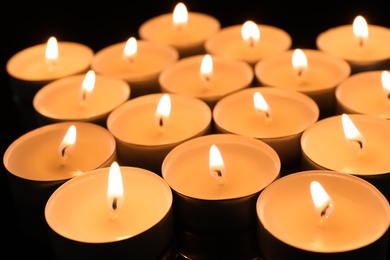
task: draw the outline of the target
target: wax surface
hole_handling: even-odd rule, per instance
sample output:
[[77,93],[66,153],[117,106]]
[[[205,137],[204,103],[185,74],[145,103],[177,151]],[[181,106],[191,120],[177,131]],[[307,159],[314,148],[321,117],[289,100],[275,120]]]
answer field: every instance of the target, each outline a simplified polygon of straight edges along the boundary
[[205,48],[207,52],[239,60],[243,60],[252,64],[261,59],[267,57],[286,51],[291,47],[292,40],[289,34],[283,30],[276,27],[258,24],[260,32],[260,38],[258,43],[253,46],[249,46],[249,44],[242,39],[241,33],[242,25],[236,25],[227,27],[220,30],[205,42]]
[[205,82],[200,76],[200,71],[201,65],[204,55],[196,55],[182,59],[168,68],[160,74],[159,81],[163,91],[171,93],[177,93],[182,95],[206,99],[211,98],[220,97],[232,92],[249,86],[252,82],[254,74],[250,65],[244,62],[216,56],[212,56],[213,66],[213,72],[209,82]]
[[[7,149],[4,155],[3,161],[8,171],[17,176],[25,179],[41,181],[63,180],[71,178],[85,171],[93,170],[104,165],[112,157],[115,152],[116,146],[114,137],[105,128],[91,123],[77,122],[63,122],[48,125],[35,129],[23,135],[14,141]],[[62,159],[58,152],[59,145],[72,124],[76,125],[76,132],[77,134],[75,146],[72,152],[66,160],[66,164],[62,165]]]
[[218,31],[221,26],[218,20],[211,16],[206,14],[194,12],[188,12],[188,22],[182,30],[178,30],[174,27],[173,20],[173,13],[164,14],[150,19],[142,24],[139,29],[139,34],[142,39],[155,41],[179,48],[190,47],[201,44],[212,35]]
[[[390,222],[390,214],[388,202],[382,194],[372,185],[360,178],[354,176],[336,172],[335,171],[314,171],[300,172],[289,175],[275,181],[262,191],[257,202],[257,214],[265,229],[278,239],[289,245],[305,250],[315,252],[342,252],[357,249],[370,244],[380,238],[388,229]],[[334,210],[323,225],[319,224],[320,217],[316,215],[310,191],[310,184],[313,180],[320,183],[334,202]]]
[[317,47],[322,50],[357,64],[367,64],[385,60],[390,58],[390,51],[388,47],[390,43],[390,29],[381,26],[373,25],[368,25],[368,36],[363,48],[359,47],[356,39],[353,33],[352,25],[345,25],[329,29],[319,34],[316,40]]
[[157,78],[159,73],[167,67],[177,61],[179,57],[178,52],[174,49],[172,47],[157,43],[154,43],[149,41],[137,40],[137,53],[133,63],[123,58],[123,53],[125,48],[126,42],[121,42],[104,48],[96,53],[91,64],[92,69],[99,73],[116,77],[129,81],[139,81],[148,80],[152,78]]
[[334,89],[339,83],[350,75],[351,69],[350,65],[344,60],[320,51],[308,49],[302,49],[308,61],[308,66],[307,70],[303,76],[299,77],[293,67],[292,62],[292,57],[295,50],[290,50],[278,55],[276,55],[261,60],[255,65],[254,72],[257,79],[264,85],[273,86],[296,90],[302,92],[307,93],[320,90],[329,89]]
[[[264,87],[255,87],[241,90],[223,98],[215,105],[213,112],[213,118],[216,124],[222,128],[232,133],[245,135],[257,138],[274,138],[293,135],[303,132],[306,128],[314,123],[318,119],[319,113],[318,107],[314,101],[305,95],[298,92],[270,87],[262,86]],[[253,96],[255,92],[260,92],[266,101],[272,112],[272,121],[268,122],[265,114],[261,115],[256,112],[253,100]]]
[[384,90],[383,89],[381,78],[382,71],[368,71],[352,75],[341,83],[340,83],[335,92],[337,101],[343,106],[351,112],[375,116],[390,119],[390,103]]
[[205,130],[210,124],[212,117],[211,111],[207,104],[200,100],[175,94],[170,94],[171,104],[171,112],[163,131],[158,125],[155,118],[157,106],[163,94],[158,92],[157,94],[151,94],[135,98],[128,101],[113,111],[109,116],[107,120],[107,126],[110,131],[117,138],[127,143],[150,146],[155,146],[169,144],[179,142],[191,138]]
[[46,220],[51,228],[60,235],[76,241],[92,243],[100,243],[118,241],[133,237],[149,229],[161,221],[168,212],[171,207],[172,201],[172,194],[170,189],[163,179],[156,174],[140,168],[128,167],[121,166],[121,170],[124,193],[123,204],[118,210],[118,215],[117,219],[110,218],[110,210],[107,203],[107,189],[109,168],[107,167],[85,173],[67,182],[52,194],[46,206],[45,213]]
[[315,163],[327,169],[349,173],[365,175],[382,174],[387,174],[390,170],[390,161],[388,155],[387,149],[390,145],[390,139],[388,138],[390,130],[390,120],[365,115],[351,114],[349,116],[356,127],[366,140],[366,144],[361,154],[346,141],[342,124],[341,116],[335,116],[324,119],[317,122],[304,131],[301,140],[301,145],[303,153],[311,159]]
[[58,59],[55,68],[52,70],[49,69],[49,65],[45,59],[46,43],[33,46],[25,49],[15,54],[7,63],[6,68],[8,73],[13,77],[21,80],[32,81],[49,81],[82,72],[87,70],[89,67],[93,58],[94,53],[92,49],[82,44],[70,42],[58,42]]
[[80,90],[85,77],[84,73],[83,75],[78,75],[66,77],[52,82],[40,89],[34,97],[33,103],[35,110],[46,117],[61,120],[87,120],[107,115],[114,109],[129,99],[130,95],[130,88],[128,83],[122,80],[108,76],[96,75],[96,79],[94,87],[92,91],[87,97],[83,105],[81,101]]
[[[175,147],[166,157],[162,166],[162,176],[168,183],[172,189],[180,193],[193,198],[213,200],[239,198],[259,192],[273,181],[279,176],[280,166],[280,159],[274,150],[269,146],[263,142],[249,137],[227,134],[217,134],[200,137],[190,140]],[[212,144],[217,146],[225,163],[226,171],[226,182],[223,186],[219,186],[209,172],[209,151]]]

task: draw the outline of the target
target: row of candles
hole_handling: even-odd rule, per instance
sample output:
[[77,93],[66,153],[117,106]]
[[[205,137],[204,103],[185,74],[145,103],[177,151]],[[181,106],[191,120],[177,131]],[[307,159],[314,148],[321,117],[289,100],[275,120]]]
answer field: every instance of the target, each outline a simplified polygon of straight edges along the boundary
[[[388,117],[389,75],[384,67],[390,56],[386,47],[390,30],[379,26],[367,25],[363,17],[358,16],[352,26],[342,26],[325,32],[317,38],[318,50],[304,49],[290,50],[292,40],[287,32],[277,28],[248,21],[242,25],[221,28],[218,20],[205,14],[188,12],[184,4],[179,3],[172,14],[165,14],[151,19],[142,24],[139,31],[142,41],[130,36],[128,41],[115,44],[96,53],[80,43],[58,42],[53,36],[47,43],[31,47],[14,55],[7,64],[15,100],[23,115],[33,119],[33,128],[10,145],[3,157],[17,205],[23,210],[36,213],[48,225],[51,243],[59,259],[90,257],[119,259],[131,256],[138,258],[158,258],[164,254],[173,238],[174,221],[192,229],[212,235],[252,229],[257,226],[258,256],[267,259],[307,258],[334,259],[361,257],[386,258],[389,247],[389,162],[383,149],[388,142],[386,136],[390,128]],[[292,173],[288,168],[298,165],[308,171]]]

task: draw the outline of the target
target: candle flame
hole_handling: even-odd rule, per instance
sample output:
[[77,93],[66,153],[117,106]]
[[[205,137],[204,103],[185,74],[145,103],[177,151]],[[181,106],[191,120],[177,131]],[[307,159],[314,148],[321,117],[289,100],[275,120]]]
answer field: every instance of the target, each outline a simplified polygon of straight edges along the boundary
[[188,12],[186,6],[181,2],[179,2],[175,7],[173,13],[173,22],[174,26],[177,30],[181,30],[187,23],[188,19]]
[[118,163],[114,161],[111,165],[110,167],[108,180],[107,199],[108,206],[110,210],[110,216],[114,219],[118,217],[118,212],[119,208],[123,205],[123,185],[121,171],[119,166]]
[[126,61],[127,60],[131,62],[134,62],[138,47],[136,38],[134,37],[130,37],[127,41],[125,45],[124,51],[123,53],[123,57]]
[[322,222],[327,219],[328,219],[334,208],[334,205],[332,200],[327,193],[320,183],[316,181],[312,181],[310,187],[311,193],[315,208],[315,212],[320,216],[320,221]]
[[257,114],[265,115],[263,114],[265,114],[266,118],[268,121],[272,119],[271,116],[271,110],[268,104],[261,93],[259,92],[255,92],[253,96],[253,100],[255,109]]
[[219,150],[216,145],[212,145],[210,149],[209,156],[209,170],[212,177],[216,180],[219,185],[223,185],[226,181],[226,171],[224,162]]
[[293,53],[292,60],[292,64],[294,69],[299,77],[301,77],[305,71],[306,71],[308,66],[308,62],[306,56],[302,50],[300,49],[295,49]]
[[353,24],[353,32],[358,42],[358,46],[361,47],[363,47],[368,36],[368,26],[366,20],[360,15],[359,15],[354,19]]
[[46,47],[45,57],[47,62],[49,65],[49,70],[54,70],[58,57],[58,45],[57,40],[56,38],[52,36],[48,40]]
[[365,139],[360,133],[350,118],[347,114],[342,114],[342,122],[345,136],[348,142],[349,143],[354,147],[358,146],[360,152],[365,147],[365,143],[366,143]]
[[59,153],[63,163],[64,163],[66,159],[67,159],[74,147],[74,145],[76,141],[76,137],[77,133],[75,125],[71,125],[68,129],[67,132],[61,142],[59,146],[58,151]]
[[206,83],[211,81],[211,77],[213,72],[213,62],[211,56],[212,55],[207,54],[203,57],[201,65],[200,70],[201,79]]
[[387,71],[383,71],[381,75],[381,80],[384,92],[386,97],[389,102],[390,100],[390,73]]
[[165,129],[165,127],[169,118],[171,109],[171,102],[170,97],[168,94],[164,94],[160,99],[157,107],[156,114],[156,122],[160,129]]
[[88,95],[93,91],[95,85],[95,81],[96,77],[95,73],[93,70],[89,70],[86,75],[83,81],[80,91],[81,100],[81,104],[84,105]]
[[258,26],[257,25],[257,24],[250,20],[247,20],[243,25],[241,30],[241,34],[244,41],[251,47],[252,47],[259,41],[260,37],[260,31]]

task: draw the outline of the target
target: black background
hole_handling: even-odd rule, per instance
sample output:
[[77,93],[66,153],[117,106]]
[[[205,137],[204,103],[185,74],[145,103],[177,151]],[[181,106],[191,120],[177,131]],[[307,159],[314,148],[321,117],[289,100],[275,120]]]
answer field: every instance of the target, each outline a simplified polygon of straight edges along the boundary
[[[138,38],[138,29],[142,22],[160,14],[172,12],[177,1],[140,0],[136,1],[81,1],[76,2],[70,1],[50,1],[44,4],[37,1],[24,1],[2,2],[0,13],[0,41],[1,77],[0,81],[2,121],[1,126],[1,154],[17,138],[27,131],[20,126],[11,96],[6,69],[6,63],[15,53],[33,45],[45,43],[50,36],[55,36],[58,41],[72,41],[82,43],[92,48],[95,52],[109,45],[127,40],[131,35]],[[212,15],[220,21],[222,28],[231,25],[241,24],[247,20],[252,20],[257,23],[276,26],[286,31],[291,35],[293,42],[292,48],[316,48],[315,43],[316,36],[323,31],[336,26],[352,23],[354,18],[360,14],[364,16],[368,23],[390,27],[390,14],[381,1],[339,1],[335,2],[325,1],[256,1],[242,0],[238,1],[194,0],[183,1],[187,7],[188,11],[200,12]],[[26,254],[33,258],[45,255],[29,247],[30,243],[25,243],[16,222],[13,209],[12,196],[9,189],[5,170],[3,165],[0,179],[2,195],[0,203],[2,218],[1,230],[2,244],[1,250],[3,255],[7,255],[15,259]]]

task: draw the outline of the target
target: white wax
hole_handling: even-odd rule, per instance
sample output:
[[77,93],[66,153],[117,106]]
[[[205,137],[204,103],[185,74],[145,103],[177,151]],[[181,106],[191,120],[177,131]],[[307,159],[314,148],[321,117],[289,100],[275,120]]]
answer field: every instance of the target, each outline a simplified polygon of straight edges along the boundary
[[155,118],[157,106],[163,93],[155,93],[142,96],[129,100],[110,113],[107,120],[107,127],[114,136],[125,143],[147,146],[159,146],[177,143],[198,135],[207,129],[211,122],[212,118],[212,114],[210,108],[202,101],[194,98],[182,96],[175,94],[170,94],[171,104],[171,110],[168,121],[164,127],[164,132],[158,125]]
[[208,38],[219,30],[221,26],[219,21],[215,18],[206,14],[194,12],[188,12],[188,20],[186,25],[179,30],[174,26],[173,19],[173,13],[163,14],[152,18],[142,23],[139,29],[139,34],[142,39],[154,41],[172,46],[182,52],[191,51],[191,49],[197,49],[203,46],[204,43]]
[[[220,127],[231,133],[240,134],[257,138],[275,138],[295,135],[303,132],[309,126],[318,120],[319,110],[317,104],[310,98],[302,93],[291,90],[274,88],[274,87],[261,86],[259,87],[254,87],[241,90],[226,96],[219,100],[213,110],[213,118],[215,123]],[[265,115],[260,115],[256,113],[253,98],[254,92],[260,92],[270,108],[272,121],[268,121]]]
[[77,75],[65,77],[51,82],[46,85],[39,90],[34,97],[33,102],[34,109],[40,114],[48,118],[60,121],[79,120],[91,121],[100,118],[106,117],[111,111],[129,99],[130,95],[130,89],[129,85],[126,81],[112,77],[100,75],[96,75],[96,79],[94,87],[92,91],[87,97],[83,105],[81,101],[80,89],[85,78],[85,74]]
[[187,96],[199,98],[205,101],[215,101],[219,99],[223,96],[249,86],[252,82],[254,74],[251,66],[245,62],[217,56],[211,56],[213,64],[213,70],[211,78],[209,82],[205,82],[200,76],[200,71],[201,65],[204,55],[197,55],[185,58],[172,65],[161,73],[159,77],[159,82],[163,92],[174,93]]
[[345,136],[341,119],[341,115],[334,116],[323,119],[317,122],[305,130],[302,135],[301,142],[302,152],[311,160],[323,168],[348,173],[360,175],[367,175],[386,174],[390,172],[390,161],[388,156],[387,147],[390,147],[390,139],[388,138],[390,131],[390,121],[386,119],[366,115],[352,114],[348,116],[361,134],[366,140],[366,144],[361,153],[348,143]]
[[[24,179],[39,181],[44,181],[65,180],[80,174],[85,171],[91,170],[108,165],[115,156],[116,143],[114,138],[108,130],[98,125],[84,122],[61,122],[40,127],[28,132],[17,139],[7,148],[3,158],[4,164],[8,171],[14,175]],[[73,123],[76,127],[76,142],[71,154],[67,158],[64,165],[61,157],[58,152],[58,148],[69,128]]]
[[107,191],[109,167],[102,168],[84,173],[84,174],[72,179],[65,183],[52,194],[47,203],[45,210],[45,217],[49,226],[60,235],[72,240],[89,243],[100,243],[113,242],[127,239],[135,236],[151,228],[164,218],[170,209],[172,204],[172,194],[170,189],[163,179],[154,173],[140,168],[120,166],[124,191],[123,198],[123,204],[118,210],[118,214],[116,219],[110,218],[110,210],[107,204]]
[[386,60],[390,58],[390,51],[388,47],[390,43],[390,29],[385,27],[374,25],[368,25],[368,36],[364,45],[365,46],[360,47],[353,32],[352,25],[344,25],[329,29],[319,34],[316,40],[316,44],[319,49],[344,59],[354,64],[361,65],[365,65],[372,64]]
[[[373,186],[362,179],[355,176],[331,171],[316,170],[291,174],[277,180],[264,189],[257,200],[257,214],[262,224],[268,232],[281,241],[291,246],[307,251],[328,253],[343,252],[361,248],[378,240],[388,230],[390,222],[390,209],[386,198]],[[310,184],[313,180],[320,183],[333,201],[334,209],[327,220],[321,225],[319,224],[320,218],[315,212],[310,190]]]
[[329,91],[333,91],[338,84],[349,76],[351,72],[351,67],[347,62],[339,58],[321,51],[308,49],[302,49],[308,61],[308,67],[303,76],[299,77],[293,67],[292,62],[292,57],[295,50],[289,50],[281,54],[278,54],[261,60],[255,65],[254,72],[257,79],[264,85],[279,87],[288,89],[292,89],[309,94],[314,92],[326,90]]
[[130,83],[134,83],[153,80],[152,79],[157,80],[159,74],[164,69],[178,60],[179,56],[178,52],[172,47],[157,43],[141,40],[137,40],[137,53],[132,63],[130,61],[123,58],[123,53],[125,48],[126,42],[117,43],[104,48],[96,53],[92,61],[91,68],[97,73],[123,79]]
[[386,94],[385,93],[381,79],[382,71],[365,71],[367,72],[362,72],[352,75],[338,85],[335,93],[339,108],[339,113],[358,113],[390,119],[390,103]]
[[50,70],[50,67],[45,58],[46,47],[46,43],[33,46],[20,51],[10,58],[6,65],[7,72],[13,77],[20,80],[29,81],[50,81],[67,76],[72,75],[86,71],[90,66],[94,53],[92,49],[82,44],[70,42],[58,42],[58,58],[55,66],[53,70]]
[[[179,193],[193,198],[209,200],[218,200],[238,198],[254,194],[261,191],[265,187],[279,177],[280,167],[280,160],[277,154],[270,146],[263,142],[254,138],[230,134],[212,134],[192,139],[177,146],[168,154],[163,162],[162,169],[162,175],[172,189]],[[216,145],[220,152],[226,168],[226,183],[222,186],[218,185],[216,181],[211,175],[209,171],[209,151],[212,144]]]
[[281,53],[288,50],[291,46],[292,42],[291,36],[283,30],[273,26],[258,24],[260,32],[260,38],[258,42],[252,46],[245,42],[241,35],[242,25],[235,25],[223,28],[208,39],[205,43],[205,48],[208,53],[245,61],[252,65],[261,59]]

